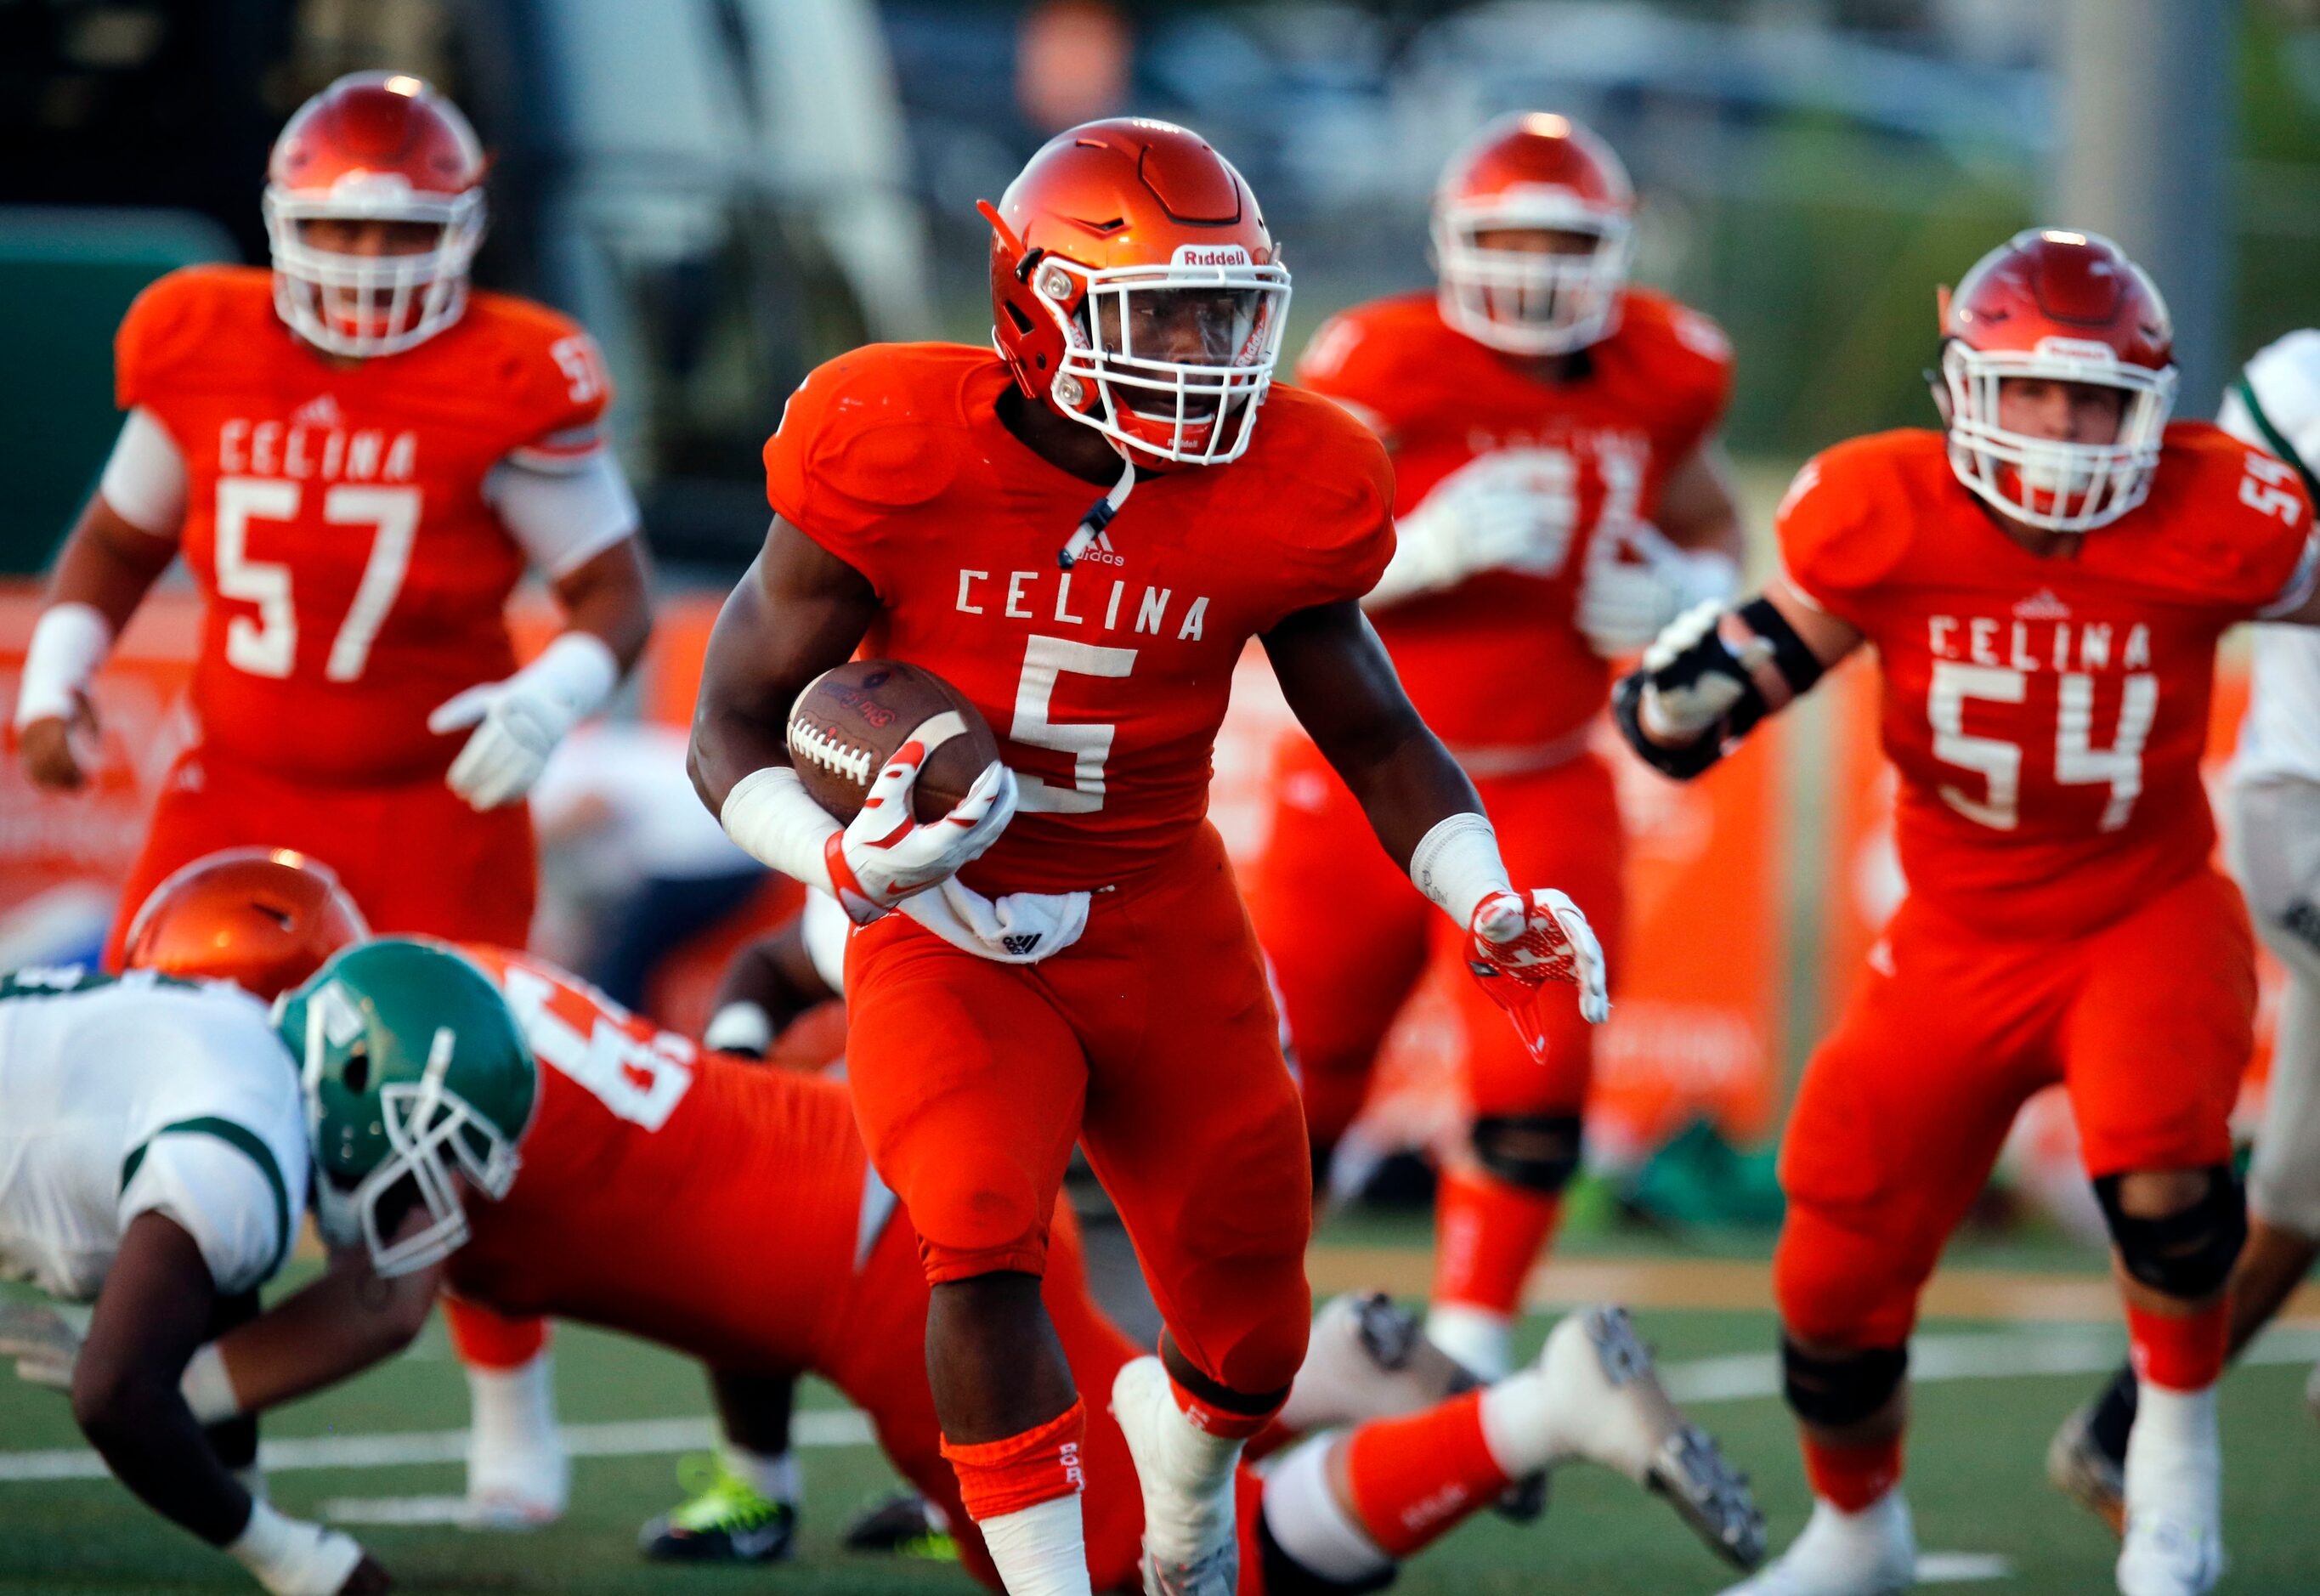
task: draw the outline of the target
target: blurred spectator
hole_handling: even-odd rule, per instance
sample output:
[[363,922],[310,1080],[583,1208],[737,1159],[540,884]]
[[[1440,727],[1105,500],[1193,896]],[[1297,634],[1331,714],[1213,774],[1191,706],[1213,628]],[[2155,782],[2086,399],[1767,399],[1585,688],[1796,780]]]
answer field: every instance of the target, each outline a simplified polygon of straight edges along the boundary
[[767,874],[732,844],[694,793],[684,766],[686,738],[681,730],[655,723],[608,722],[581,728],[557,748],[531,798],[542,853],[542,915],[534,945],[584,974],[610,997],[631,1009],[643,1009],[648,979],[661,958],[685,939],[748,904]]
[[1125,20],[1108,0],[1049,0],[1025,14],[1018,36],[1016,93],[1020,112],[1044,135],[1117,113],[1127,103],[1132,72],[1133,37]]

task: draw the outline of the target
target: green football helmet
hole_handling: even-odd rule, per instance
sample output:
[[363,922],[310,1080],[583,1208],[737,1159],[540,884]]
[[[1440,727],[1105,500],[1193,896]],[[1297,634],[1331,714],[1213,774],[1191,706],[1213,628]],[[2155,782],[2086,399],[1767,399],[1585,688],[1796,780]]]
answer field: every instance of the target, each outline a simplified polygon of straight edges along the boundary
[[[446,1257],[467,1239],[468,1225],[453,1168],[494,1201],[506,1195],[517,1174],[518,1147],[538,1102],[537,1065],[499,989],[479,968],[446,946],[390,937],[342,950],[276,1002],[275,1024],[301,1066],[309,1137],[316,1160],[315,1208],[318,1229],[333,1247],[364,1243],[380,1276],[404,1274]],[[427,1224],[408,1235],[399,1235],[415,1202],[425,1209]]]

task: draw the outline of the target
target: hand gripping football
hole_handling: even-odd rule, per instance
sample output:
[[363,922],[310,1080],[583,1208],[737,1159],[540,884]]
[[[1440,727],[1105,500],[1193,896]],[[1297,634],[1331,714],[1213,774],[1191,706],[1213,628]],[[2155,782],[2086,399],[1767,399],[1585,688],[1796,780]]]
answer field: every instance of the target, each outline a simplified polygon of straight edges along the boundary
[[925,669],[893,659],[853,660],[822,674],[800,692],[789,716],[785,737],[798,776],[808,793],[843,825],[854,820],[879,771],[904,744],[915,738],[929,749],[913,789],[913,812],[920,822],[935,821],[963,800],[978,774],[1000,755],[997,739],[977,709],[955,687]]

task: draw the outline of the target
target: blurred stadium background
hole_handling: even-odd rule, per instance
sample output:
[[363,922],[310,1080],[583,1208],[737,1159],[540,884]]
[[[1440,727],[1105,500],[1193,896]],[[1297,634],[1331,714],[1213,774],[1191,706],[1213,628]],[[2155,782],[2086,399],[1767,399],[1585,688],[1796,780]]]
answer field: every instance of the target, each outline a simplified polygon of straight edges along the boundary
[[[2177,311],[2188,413],[2208,414],[2228,373],[2270,337],[2320,320],[2320,0],[0,0],[0,691],[11,695],[39,573],[95,479],[114,431],[109,340],[135,291],[177,263],[265,258],[257,203],[267,144],[299,100],[344,70],[387,65],[430,76],[467,109],[494,153],[492,232],[476,275],[576,313],[601,339],[621,393],[614,424],[665,580],[661,632],[614,724],[576,742],[541,798],[551,872],[540,945],[692,1021],[720,952],[785,901],[738,865],[684,790],[677,760],[708,618],[764,530],[758,448],[808,368],[865,339],[986,337],[985,230],[974,212],[1054,130],[1124,110],[1188,122],[1242,167],[1286,244],[1297,286],[1289,348],[1343,304],[1424,281],[1427,191],[1443,157],[1491,113],[1541,105],[1588,120],[1626,156],[1644,196],[1639,275],[1719,318],[1740,353],[1731,428],[1760,540],[1794,463],[1845,434],[1931,421],[1932,287],[2035,220],[2107,230],[2150,265]],[[1768,1151],[1789,1083],[1895,897],[1865,667],[1696,790],[1624,784],[1636,847],[1635,934],[1575,1240],[1541,1278],[1539,1305],[1611,1290],[1636,1297],[1759,1471],[1782,1537],[1803,1496],[1772,1386],[1763,1257],[1778,1210]],[[1972,1417],[1921,1427],[1927,1544],[1985,1547],[1960,1573],[2038,1590],[2099,1566],[2098,1536],[2057,1502],[1998,1525],[2036,1479],[2037,1448],[2077,1388],[2051,1376],[2107,1364],[2118,1348],[2066,1121],[2035,1107],[1940,1316],[1972,1382],[1926,1395]],[[172,743],[172,699],[191,635],[186,594],[148,605],[102,686],[110,761],[93,795],[50,799],[0,763],[0,966],[85,950],[100,932]],[[0,1382],[0,1590],[233,1588],[217,1571],[68,1463],[68,1421]],[[1422,993],[1398,1031],[1362,1158],[1340,1173],[1374,1200],[1325,1231],[1318,1277],[1418,1282],[1422,1230],[1393,1208],[1424,1176],[1397,1152],[1445,1129],[1449,1022]],[[574,1525],[554,1555],[385,1539],[428,1589],[658,1590],[620,1548],[666,1476],[653,1458],[585,1466]],[[1552,1553],[1491,1526],[1407,1590],[1705,1589],[1713,1574],[1622,1504],[1580,1489],[1569,1510],[1607,1528],[1600,1544]],[[671,1451],[698,1391],[633,1347],[578,1337],[566,1375],[571,1417],[606,1428],[605,1453]],[[2239,1531],[2238,1590],[2312,1590],[2320,1548],[2278,1470],[2235,1461],[2234,1510],[2272,1524]],[[437,1363],[401,1365],[288,1421],[292,1436],[454,1422],[456,1378]],[[2228,1421],[2309,1485],[2313,1457],[2284,1368],[2238,1376]],[[1252,786],[1274,722],[1258,671],[1219,760],[1219,816],[1237,847],[1254,849]],[[376,1479],[292,1474],[293,1501],[449,1486],[446,1459],[395,1455]],[[878,1469],[853,1442],[827,1455],[839,1499]],[[838,1564],[813,1590],[898,1588],[894,1570]],[[724,882],[675,918],[639,882]],[[93,1561],[44,1531],[67,1523],[121,1528]],[[2320,1311],[2308,1298],[2272,1354],[2310,1356]],[[2226,680],[2215,746],[2227,754],[2241,685]],[[807,1539],[810,1558],[829,1547],[836,1510]]]

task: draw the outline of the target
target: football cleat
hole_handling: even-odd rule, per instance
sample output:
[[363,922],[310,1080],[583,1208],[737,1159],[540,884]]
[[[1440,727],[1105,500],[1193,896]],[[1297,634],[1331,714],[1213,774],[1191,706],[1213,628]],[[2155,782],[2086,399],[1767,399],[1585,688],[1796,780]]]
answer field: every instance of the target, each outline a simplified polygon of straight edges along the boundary
[[693,1494],[670,1512],[648,1521],[639,1533],[639,1548],[648,1559],[675,1562],[763,1564],[786,1560],[793,1546],[798,1519],[793,1504],[766,1497],[711,1455],[689,1456],[679,1465],[680,1483]]
[[2125,1484],[2123,1465],[2102,1449],[2090,1430],[2090,1408],[2080,1408],[2067,1418],[2053,1437],[2046,1453],[2045,1465],[2049,1483],[2103,1520],[2115,1536],[2125,1533]]
[[1893,1490],[1857,1513],[1848,1513],[1817,1500],[1807,1526],[1785,1553],[1747,1580],[1726,1589],[1721,1596],[1895,1596],[1908,1590],[1915,1581],[1916,1546],[1908,1510],[1899,1490]]
[[1650,1348],[1639,1338],[1624,1309],[1600,1305],[1566,1316],[1550,1334],[1537,1361],[1563,1457],[1581,1457],[1616,1470],[1668,1501],[1686,1524],[1721,1556],[1745,1570],[1763,1561],[1766,1526],[1744,1476],[1731,1466],[1712,1437],[1685,1419],[1661,1383]]
[[1291,1431],[1306,1433],[1419,1412],[1480,1383],[1478,1377],[1426,1338],[1416,1315],[1396,1305],[1383,1292],[1337,1296],[1324,1304],[1311,1325],[1307,1353],[1279,1419]]
[[562,1519],[568,1501],[571,1468],[559,1435],[551,1426],[542,1437],[532,1437],[526,1444],[508,1445],[487,1435],[480,1424],[470,1430],[466,1505],[460,1519],[463,1528],[482,1531],[521,1531],[543,1527]]
[[2219,1536],[2213,1523],[2202,1525],[2191,1517],[2151,1510],[2129,1516],[2116,1571],[2117,1588],[2122,1596],[2203,1596],[2216,1587],[2225,1562]]
[[869,1506],[850,1523],[843,1536],[843,1546],[851,1551],[882,1554],[929,1561],[958,1561],[958,1546],[938,1510],[915,1492],[894,1492]]
[[[1171,1431],[1190,1428],[1172,1393],[1167,1374],[1158,1358],[1146,1356],[1125,1365],[1114,1381],[1111,1407],[1130,1452],[1143,1493],[1146,1528],[1140,1564],[1145,1596],[1237,1596],[1239,1570],[1232,1468],[1213,1483],[1191,1477],[1182,1460],[1186,1448]],[[1183,1548],[1154,1553],[1155,1537],[1166,1548]]]

